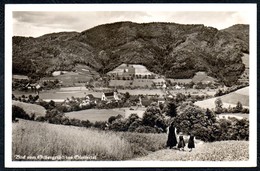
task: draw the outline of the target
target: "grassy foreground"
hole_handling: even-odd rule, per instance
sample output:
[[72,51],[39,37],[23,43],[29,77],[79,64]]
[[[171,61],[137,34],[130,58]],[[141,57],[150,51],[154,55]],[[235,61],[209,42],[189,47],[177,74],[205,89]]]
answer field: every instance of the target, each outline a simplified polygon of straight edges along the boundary
[[189,149],[187,149],[187,145],[185,151],[181,151],[174,149],[168,149],[160,150],[143,157],[139,157],[132,160],[143,161],[149,161],[153,160],[166,161],[245,161],[249,159],[249,142],[247,141],[220,141],[218,142],[207,143],[203,143],[195,144],[196,148],[191,151],[193,152],[189,152]]
[[13,160],[125,160],[140,156],[147,155],[149,152],[159,150],[164,148],[167,134],[149,134],[125,133],[106,131],[102,131],[84,128],[70,126],[56,125],[31,121],[19,120],[19,123],[13,123],[12,146],[12,150]]

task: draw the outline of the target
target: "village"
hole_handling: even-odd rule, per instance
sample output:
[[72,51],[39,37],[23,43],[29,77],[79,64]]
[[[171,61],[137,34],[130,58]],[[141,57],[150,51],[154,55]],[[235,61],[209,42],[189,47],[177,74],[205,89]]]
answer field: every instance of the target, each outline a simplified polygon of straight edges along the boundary
[[[83,65],[77,65],[73,71],[54,71],[51,77],[45,77],[33,83],[27,76],[17,75],[13,75],[13,95],[16,97],[12,99],[24,102],[30,102],[33,96],[38,96],[36,103],[48,103],[53,102],[61,106],[63,112],[81,111],[78,117],[74,112],[71,117],[80,118],[84,115],[84,119],[89,119],[87,114],[83,114],[84,111],[88,114],[87,110],[95,108],[98,109],[91,114],[100,113],[100,109],[108,109],[113,110],[113,115],[119,114],[127,118],[132,114],[136,114],[141,118],[147,107],[153,104],[160,106],[166,105],[170,101],[174,99],[178,101],[184,102],[184,101],[193,103],[207,99],[213,98],[220,89],[223,91],[229,89],[217,83],[215,78],[209,76],[204,72],[197,72],[192,79],[168,79],[161,75],[159,75],[149,71],[145,66],[134,64],[122,64],[102,77],[88,67]],[[109,113],[109,111],[101,111],[105,113]],[[215,105],[209,109],[214,109]],[[69,113],[66,115],[70,117]],[[105,116],[106,119],[109,115]]]

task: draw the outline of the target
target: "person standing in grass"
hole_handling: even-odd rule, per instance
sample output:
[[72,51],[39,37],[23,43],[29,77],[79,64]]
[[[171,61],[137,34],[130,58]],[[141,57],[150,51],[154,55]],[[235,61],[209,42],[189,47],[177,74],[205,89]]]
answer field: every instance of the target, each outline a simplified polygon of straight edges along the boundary
[[190,135],[188,143],[188,147],[190,150],[189,151],[191,152],[193,147],[194,148],[195,148],[194,137],[193,135]]
[[175,146],[177,145],[176,130],[176,128],[175,128],[173,123],[171,123],[170,127],[168,129],[168,138],[166,147],[169,147],[171,149]]
[[182,133],[180,133],[178,146],[176,147],[178,148],[182,151],[184,151],[185,144],[184,139]]

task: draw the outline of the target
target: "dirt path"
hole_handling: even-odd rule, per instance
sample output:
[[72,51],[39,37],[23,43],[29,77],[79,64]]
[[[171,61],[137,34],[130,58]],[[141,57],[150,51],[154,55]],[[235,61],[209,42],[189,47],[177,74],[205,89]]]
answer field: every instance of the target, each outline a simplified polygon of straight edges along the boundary
[[181,151],[177,149],[165,149],[154,152],[151,153],[146,156],[137,158],[135,158],[132,160],[139,161],[149,161],[153,160],[160,161],[185,161],[192,160],[196,159],[197,154],[199,154],[204,153],[203,146],[203,142],[201,142],[195,145],[197,147],[190,152],[189,151],[186,144],[185,151]]

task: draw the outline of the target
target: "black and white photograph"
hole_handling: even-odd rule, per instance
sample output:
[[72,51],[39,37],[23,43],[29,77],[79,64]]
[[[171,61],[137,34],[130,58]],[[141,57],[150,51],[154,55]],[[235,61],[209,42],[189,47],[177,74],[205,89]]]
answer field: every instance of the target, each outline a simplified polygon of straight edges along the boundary
[[138,167],[194,167],[196,161],[196,167],[251,167],[256,166],[256,121],[257,115],[256,106],[256,4],[127,4],[120,4],[34,5],[6,5],[6,19],[5,42],[6,46],[5,65],[5,166],[10,167],[64,167],[92,167],[102,163],[108,167]]

